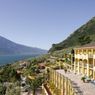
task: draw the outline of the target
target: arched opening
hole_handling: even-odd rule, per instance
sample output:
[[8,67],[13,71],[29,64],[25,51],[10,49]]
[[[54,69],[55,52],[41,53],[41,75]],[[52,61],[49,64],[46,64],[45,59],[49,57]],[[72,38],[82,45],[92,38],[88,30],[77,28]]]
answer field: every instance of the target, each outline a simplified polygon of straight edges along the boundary
[[93,69],[93,57],[88,59],[89,67],[89,77],[92,78],[93,78],[93,72],[94,74]]
[[78,62],[78,58],[75,59],[76,65]]
[[83,74],[82,73],[82,68],[83,60],[81,59],[79,59],[79,73]]
[[87,59],[84,59],[83,62],[83,74],[87,75]]

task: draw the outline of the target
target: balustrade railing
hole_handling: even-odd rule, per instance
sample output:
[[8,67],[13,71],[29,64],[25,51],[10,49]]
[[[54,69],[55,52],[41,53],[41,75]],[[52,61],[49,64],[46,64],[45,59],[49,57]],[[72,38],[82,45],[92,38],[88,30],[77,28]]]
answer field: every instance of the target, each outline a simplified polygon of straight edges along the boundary
[[[76,84],[66,77],[55,70],[51,69],[50,70],[49,75],[50,73],[50,78],[48,82],[48,87],[51,92],[52,95],[81,95],[81,93]],[[50,94],[45,94],[48,95]]]

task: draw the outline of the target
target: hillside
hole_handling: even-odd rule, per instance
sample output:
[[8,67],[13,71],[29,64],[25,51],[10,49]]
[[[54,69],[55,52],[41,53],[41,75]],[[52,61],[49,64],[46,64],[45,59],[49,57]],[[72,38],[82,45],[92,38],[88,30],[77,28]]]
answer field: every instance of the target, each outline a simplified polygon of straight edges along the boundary
[[65,40],[57,44],[53,44],[51,49],[48,51],[51,52],[59,50],[63,50],[62,49],[71,47],[80,46],[93,42],[95,42],[95,17],[92,18],[92,19],[78,29],[74,32]]
[[43,54],[47,52],[48,51],[44,50],[37,48],[30,47],[18,44],[11,41],[5,38],[0,36],[0,55],[8,55],[21,54]]

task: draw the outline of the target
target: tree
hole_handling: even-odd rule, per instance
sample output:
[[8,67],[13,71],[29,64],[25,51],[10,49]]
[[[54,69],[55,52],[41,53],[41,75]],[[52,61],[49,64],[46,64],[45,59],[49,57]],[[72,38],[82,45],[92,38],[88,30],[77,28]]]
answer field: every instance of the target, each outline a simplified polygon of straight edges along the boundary
[[28,80],[29,86],[30,84],[30,89],[32,89],[33,93],[33,95],[35,95],[35,93],[37,89],[38,88],[42,85],[44,77],[43,79],[43,77],[40,77],[36,78],[32,80]]
[[15,95],[13,94],[17,95],[20,95],[21,90],[20,92],[20,85],[19,87],[18,83],[14,83],[12,84],[8,83],[10,84],[8,85],[6,90],[6,94],[3,95]]
[[5,81],[9,82],[12,81],[10,82],[14,82],[18,80],[19,82],[20,78],[20,77],[19,73],[18,75],[15,69],[10,65],[5,65],[7,66],[4,66],[1,74],[0,75],[0,81],[3,82],[7,82]]
[[2,83],[0,83],[0,95],[5,95],[6,89],[6,87],[2,85],[4,84]]

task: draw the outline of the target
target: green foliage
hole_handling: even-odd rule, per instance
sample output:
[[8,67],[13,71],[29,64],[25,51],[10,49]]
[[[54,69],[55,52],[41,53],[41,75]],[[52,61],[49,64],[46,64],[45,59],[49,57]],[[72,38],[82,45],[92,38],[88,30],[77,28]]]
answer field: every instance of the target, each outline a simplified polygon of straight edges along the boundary
[[93,18],[87,23],[78,29],[73,33],[65,40],[57,44],[53,44],[51,49],[48,51],[51,52],[64,49],[66,48],[78,46],[84,45],[91,42],[95,42],[95,17]]
[[83,77],[81,79],[84,83],[86,78],[84,77]]
[[[35,90],[41,86],[45,79],[44,77],[45,77],[43,74],[44,70],[43,72],[40,72],[39,65],[39,63],[44,63],[49,56],[47,53],[46,55],[45,55],[35,58],[27,60],[26,59],[27,63],[30,63],[24,68],[20,67],[20,66],[19,62],[17,62],[14,64],[8,64],[1,67],[0,67],[0,95],[14,95],[15,92],[15,95],[20,95],[20,87],[19,89],[20,85],[20,82],[21,78],[20,80],[20,75],[25,76],[27,79],[26,78],[27,82],[25,83],[30,85],[32,90],[33,90],[33,93],[35,93]],[[34,80],[29,80],[29,76],[34,76],[32,77],[36,79]],[[5,83],[9,83],[6,85],[6,89],[5,89],[3,85]],[[19,82],[19,83],[18,85],[14,83],[18,82]],[[6,91],[6,94],[2,94],[1,93],[4,93]],[[17,71],[20,71],[20,73],[17,73]]]
[[0,81],[3,82],[7,82],[5,81],[10,82],[11,81],[12,82],[16,81],[20,79],[20,77],[17,73],[15,69],[10,65],[8,64],[9,65],[5,65],[2,69],[2,71],[0,75]]
[[20,92],[20,86],[16,84],[18,83],[12,83],[14,84],[10,84],[7,86],[6,93],[5,95],[15,95],[13,94],[17,95],[20,95],[21,90]]
[[32,80],[28,80],[29,86],[30,84],[30,87],[32,90],[33,91],[33,95],[35,95],[35,93],[36,89],[40,87],[42,85],[44,78],[43,77],[39,77],[37,78],[36,78]]
[[32,90],[36,89],[42,85],[44,78],[43,77],[39,77],[37,78],[36,78],[32,80],[28,80],[28,82],[30,85]]
[[92,41],[90,37],[90,36],[83,35],[79,37],[79,42],[82,46],[83,45],[90,43]]
[[0,95],[5,95],[6,89],[6,87],[2,85],[4,84],[2,83],[0,83]]

